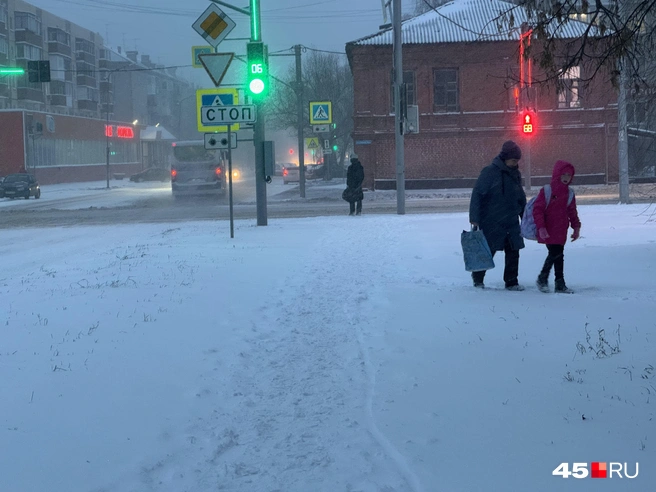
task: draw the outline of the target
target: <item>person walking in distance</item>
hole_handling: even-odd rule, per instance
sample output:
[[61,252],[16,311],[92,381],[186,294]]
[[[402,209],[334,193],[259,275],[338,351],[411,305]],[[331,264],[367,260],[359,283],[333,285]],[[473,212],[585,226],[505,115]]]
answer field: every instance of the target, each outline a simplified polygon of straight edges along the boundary
[[362,211],[362,203],[363,197],[362,184],[364,180],[364,169],[358,158],[357,154],[353,153],[350,158],[351,163],[347,170],[347,189],[348,187],[350,197],[349,202],[350,211],[349,215],[361,215]]
[[[518,165],[522,155],[519,146],[510,140],[504,143],[498,156],[481,171],[471,195],[469,215],[470,222],[474,228],[480,228],[483,232],[493,255],[498,251],[505,251],[505,266],[503,276],[506,290],[521,291],[525,288],[518,283],[519,250],[525,247],[524,241],[520,233],[520,219],[526,205],[526,196],[523,189]],[[472,272],[474,287],[484,288],[485,271]]]
[[575,196],[569,186],[575,174],[574,166],[568,162],[560,160],[555,163],[549,188],[543,187],[536,198],[533,207],[533,216],[537,233],[538,242],[547,246],[548,254],[536,283],[540,291],[549,293],[548,279],[553,265],[555,273],[555,293],[574,293],[567,286],[564,279],[564,247],[567,240],[567,235],[570,224],[573,230],[570,240],[574,241],[579,238],[581,225],[578,215]]

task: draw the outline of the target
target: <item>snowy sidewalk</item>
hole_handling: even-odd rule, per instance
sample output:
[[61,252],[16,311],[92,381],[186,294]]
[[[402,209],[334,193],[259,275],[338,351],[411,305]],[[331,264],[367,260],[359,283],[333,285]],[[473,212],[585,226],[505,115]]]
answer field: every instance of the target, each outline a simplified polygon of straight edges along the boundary
[[[296,492],[647,491],[656,489],[655,459],[656,327],[653,307],[656,300],[656,208],[637,206],[581,206],[582,238],[565,249],[565,273],[575,295],[542,294],[532,284],[546,253],[532,241],[522,253],[519,276],[526,292],[505,292],[499,266],[487,274],[485,291],[474,289],[463,265],[459,241],[467,214],[342,217],[279,220],[264,229],[239,220],[234,241],[203,223],[68,228],[39,230],[21,229],[3,231],[0,243],[3,267],[0,271],[0,394],[5,395],[0,410],[0,489],[4,491],[94,492],[273,491]],[[640,463],[638,479],[580,480],[551,476],[558,464],[594,461]]]

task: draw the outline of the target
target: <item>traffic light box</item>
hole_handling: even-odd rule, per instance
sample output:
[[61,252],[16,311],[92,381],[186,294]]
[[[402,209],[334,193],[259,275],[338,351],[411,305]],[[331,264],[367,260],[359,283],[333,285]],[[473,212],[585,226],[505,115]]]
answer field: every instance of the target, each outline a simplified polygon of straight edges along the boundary
[[247,84],[247,93],[256,101],[262,101],[268,92],[268,59],[266,46],[261,42],[249,42],[247,45],[247,69],[248,73]]
[[28,61],[28,79],[30,83],[39,83],[50,82],[51,78],[50,73],[50,61],[39,60],[41,61]]
[[534,112],[530,111],[524,111],[522,114],[522,120],[520,126],[522,129],[522,133],[527,136],[535,135],[536,125],[535,116]]

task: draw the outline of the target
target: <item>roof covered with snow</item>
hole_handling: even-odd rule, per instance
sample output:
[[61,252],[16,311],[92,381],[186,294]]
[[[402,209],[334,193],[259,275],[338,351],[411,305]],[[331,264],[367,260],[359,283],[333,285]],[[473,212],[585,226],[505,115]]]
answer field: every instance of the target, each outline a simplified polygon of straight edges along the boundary
[[[402,23],[403,44],[425,44],[488,41],[519,40],[521,24],[528,21],[527,11],[520,6],[500,0],[455,0]],[[349,43],[355,45],[393,45],[393,32],[391,28]],[[576,38],[582,36],[588,24],[574,20],[559,26],[555,36],[561,38]]]

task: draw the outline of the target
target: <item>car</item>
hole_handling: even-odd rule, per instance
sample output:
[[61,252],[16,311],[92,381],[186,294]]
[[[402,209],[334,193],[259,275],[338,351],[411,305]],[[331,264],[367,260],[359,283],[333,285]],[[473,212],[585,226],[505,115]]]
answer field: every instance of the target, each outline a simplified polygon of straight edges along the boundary
[[283,168],[283,184],[287,184],[291,182],[299,182],[300,180],[299,166],[292,164],[286,164]]
[[161,181],[165,182],[170,180],[170,172],[168,169],[152,167],[138,173],[134,174],[130,176],[130,181],[134,182],[153,181]]
[[311,164],[306,166],[306,179],[320,179],[324,177],[324,172],[325,172],[323,164]]
[[296,164],[290,163],[275,163],[275,175],[278,176],[282,176],[283,174],[284,168],[287,167],[296,166]]
[[34,175],[25,173],[18,173],[6,176],[0,185],[0,197],[4,197],[12,199],[21,198],[29,199],[32,195],[37,199],[39,199],[41,195],[40,187]]

